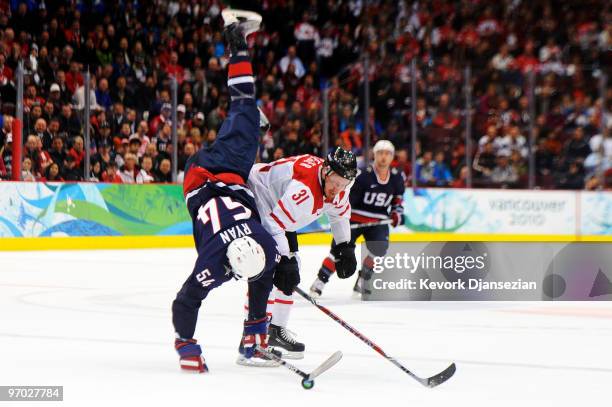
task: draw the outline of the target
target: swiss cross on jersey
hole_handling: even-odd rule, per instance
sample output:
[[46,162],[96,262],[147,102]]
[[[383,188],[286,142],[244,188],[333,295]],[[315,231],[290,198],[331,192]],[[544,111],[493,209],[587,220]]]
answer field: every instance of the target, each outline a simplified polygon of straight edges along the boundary
[[365,171],[361,172],[357,177],[350,193],[350,203],[352,208],[351,221],[357,223],[368,223],[388,219],[392,211],[396,211],[401,215],[403,212],[402,199],[405,187],[403,174],[399,172],[394,168],[390,169],[388,180],[380,180],[376,172],[372,167],[368,167]]

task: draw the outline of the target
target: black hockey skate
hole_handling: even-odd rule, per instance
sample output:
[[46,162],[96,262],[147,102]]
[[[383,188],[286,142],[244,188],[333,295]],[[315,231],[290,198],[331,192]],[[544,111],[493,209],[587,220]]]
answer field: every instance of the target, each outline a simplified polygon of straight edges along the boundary
[[259,29],[262,19],[261,15],[253,12],[241,10],[226,9],[222,11],[222,15],[224,22],[224,33],[226,40],[229,44],[230,50],[232,55],[239,55],[240,52],[246,53],[248,48],[246,40],[246,37]]
[[283,358],[290,359],[302,359],[304,356],[305,345],[295,340],[293,336],[286,328],[272,324],[270,324],[268,330],[268,346],[272,349],[281,353]]
[[370,295],[371,291],[365,288],[366,282],[367,281],[371,278],[372,274],[372,272],[371,272],[360,270],[358,274],[359,274],[357,279],[353,288],[354,293],[358,295]]

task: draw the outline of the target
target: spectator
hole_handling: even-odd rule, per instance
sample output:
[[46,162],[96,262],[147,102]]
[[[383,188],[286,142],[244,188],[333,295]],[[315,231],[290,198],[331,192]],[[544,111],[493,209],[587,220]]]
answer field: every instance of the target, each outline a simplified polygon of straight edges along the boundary
[[25,157],[22,162],[22,173],[21,180],[23,181],[32,182],[36,181],[36,177],[35,176],[32,172],[32,165],[33,165],[32,161],[29,157]]
[[476,171],[476,175],[482,178],[488,178],[491,176],[492,172],[496,165],[496,156],[494,148],[492,142],[486,142],[478,151],[473,162],[473,169]]
[[155,182],[155,178],[153,170],[153,161],[151,157],[147,155],[144,155],[141,160],[141,167],[139,176],[141,177],[144,183],[148,183]]
[[48,152],[42,149],[42,141],[35,135],[28,136],[25,148],[24,156],[30,159],[30,170],[35,177],[41,177],[45,173],[46,169],[52,161],[52,160]]
[[434,173],[435,164],[432,159],[432,151],[425,151],[422,157],[417,160],[416,172],[417,182],[421,185],[436,185],[436,179]]
[[111,161],[106,167],[102,175],[102,182],[109,183],[122,183],[122,179],[118,172],[117,168],[117,164],[113,161]]
[[84,144],[83,137],[78,136],[73,139],[73,146],[68,152],[68,156],[74,158],[74,163],[76,168],[82,170],[83,168],[83,161],[85,157]]
[[76,164],[75,159],[73,155],[67,155],[64,167],[62,173],[62,177],[67,181],[83,181],[83,172],[79,170]]
[[436,153],[433,171],[433,178],[436,186],[445,186],[449,184],[453,179],[450,171],[445,161],[444,152],[440,151]]
[[568,172],[561,174],[558,178],[557,183],[557,187],[561,189],[583,189],[585,185],[585,175],[582,167],[580,163],[576,161],[569,163]]
[[159,165],[159,169],[157,171],[155,175],[155,181],[162,183],[168,183],[172,182],[171,163],[169,159],[162,159]]
[[53,162],[46,169],[44,178],[41,179],[41,181],[52,182],[60,182],[64,181],[64,180],[61,175],[60,171],[60,167],[57,163]]
[[582,127],[577,127],[574,131],[572,137],[566,144],[564,148],[564,156],[568,162],[584,162],[587,156],[591,153],[591,149],[588,143],[585,139],[584,130]]
[[125,154],[125,164],[120,170],[118,174],[121,179],[122,183],[127,184],[140,184],[144,183],[144,180],[137,165],[137,159],[135,154],[129,152]]
[[497,159],[497,164],[491,172],[491,181],[496,184],[504,186],[508,186],[513,184],[518,181],[518,175],[515,167],[510,164],[509,156],[504,155],[500,155]]
[[96,160],[92,160],[90,168],[90,174],[88,180],[88,181],[93,182],[101,182],[103,173],[102,163],[101,162]]
[[297,55],[296,47],[291,45],[288,49],[287,54],[280,60],[279,65],[282,73],[285,74],[288,72],[290,66],[293,66],[293,72],[298,79],[302,77],[306,72],[303,64],[301,60]]

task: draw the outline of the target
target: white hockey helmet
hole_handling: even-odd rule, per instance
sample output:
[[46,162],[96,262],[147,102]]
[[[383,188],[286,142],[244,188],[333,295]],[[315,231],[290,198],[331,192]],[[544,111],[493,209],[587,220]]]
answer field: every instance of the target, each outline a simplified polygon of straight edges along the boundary
[[249,280],[256,279],[264,270],[266,262],[266,258],[264,250],[262,246],[252,238],[248,236],[244,236],[233,240],[228,246],[227,251],[227,257],[232,268],[233,273],[240,279],[245,280]]
[[378,141],[377,141],[373,148],[374,155],[375,154],[379,151],[390,151],[392,155],[394,155],[395,149],[393,144],[388,140],[380,140]]

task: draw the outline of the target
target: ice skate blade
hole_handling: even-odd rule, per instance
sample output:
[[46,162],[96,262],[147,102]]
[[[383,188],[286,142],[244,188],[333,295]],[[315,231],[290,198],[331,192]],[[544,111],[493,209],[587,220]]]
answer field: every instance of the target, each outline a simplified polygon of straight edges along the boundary
[[243,366],[252,367],[263,367],[265,368],[278,367],[281,365],[277,362],[272,360],[265,360],[258,358],[246,358],[240,354],[236,360],[236,364]]
[[322,295],[322,293],[320,294],[314,291],[310,291],[309,294],[312,298],[317,299],[319,299]]
[[234,23],[240,23],[244,28],[244,33],[245,37],[254,32],[259,30],[262,19],[262,16],[259,14],[254,12],[243,10],[227,9],[222,10],[222,17],[224,21],[224,28]]
[[285,349],[281,347],[271,346],[268,347],[273,350],[281,353],[281,357],[284,359],[288,359],[299,360],[304,358],[304,352],[296,352],[288,351]]

